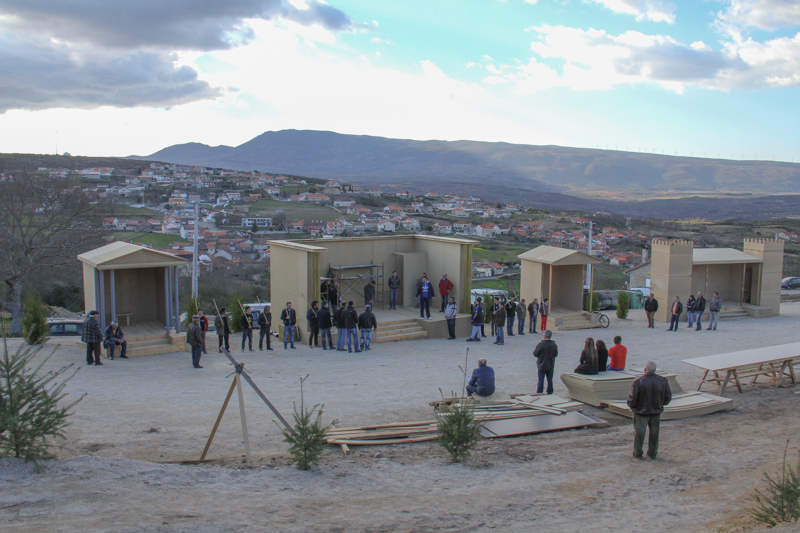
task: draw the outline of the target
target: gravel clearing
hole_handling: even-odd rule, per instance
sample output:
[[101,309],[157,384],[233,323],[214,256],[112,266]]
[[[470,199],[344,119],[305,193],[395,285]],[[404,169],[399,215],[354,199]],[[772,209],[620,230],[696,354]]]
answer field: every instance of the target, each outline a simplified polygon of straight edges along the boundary
[[[53,368],[71,362],[82,367],[66,387],[70,396],[86,394],[71,419],[66,446],[41,474],[17,458],[0,460],[0,530],[20,532],[67,531],[283,531],[302,532],[385,531],[597,531],[752,531],[759,526],[749,515],[754,487],[763,487],[763,473],[779,470],[786,439],[793,458],[800,447],[800,386],[775,386],[763,378],[740,394],[731,386],[725,395],[734,399],[735,411],[662,423],[660,455],[656,462],[632,459],[632,421],[589,406],[584,410],[610,422],[607,427],[505,439],[482,440],[466,464],[450,464],[443,450],[435,443],[356,448],[346,458],[337,447],[329,447],[318,469],[303,473],[288,465],[286,448],[272,414],[247,385],[244,389],[253,461],[246,466],[235,394],[208,455],[215,462],[198,465],[174,464],[198,459],[230,384],[232,367],[220,353],[203,355],[204,369],[193,369],[188,352],[105,362],[103,368],[84,365],[84,345],[73,338],[51,339],[43,353],[61,343],[44,368]],[[433,419],[428,402],[462,389],[461,367],[469,347],[469,370],[484,356],[497,373],[498,389],[510,393],[535,392],[536,371],[532,351],[540,335],[507,337],[505,346],[444,340],[427,340],[373,345],[373,351],[353,354],[300,347],[286,352],[278,342],[274,352],[234,353],[285,418],[290,419],[294,402],[300,399],[299,379],[309,373],[305,386],[306,405],[324,404],[324,419],[345,426]],[[679,360],[709,354],[800,341],[800,302],[784,303],[780,317],[722,322],[717,332],[688,330],[667,333],[665,324],[649,331],[642,311],[631,311],[630,321],[613,318],[609,329],[554,333],[560,352],[555,375],[573,371],[587,335],[608,342],[618,333],[629,348],[628,366],[641,367],[649,358],[674,373],[685,390],[695,389],[703,373]],[[557,377],[555,394],[566,397],[566,389]],[[786,527],[780,531],[800,532],[800,527]]]

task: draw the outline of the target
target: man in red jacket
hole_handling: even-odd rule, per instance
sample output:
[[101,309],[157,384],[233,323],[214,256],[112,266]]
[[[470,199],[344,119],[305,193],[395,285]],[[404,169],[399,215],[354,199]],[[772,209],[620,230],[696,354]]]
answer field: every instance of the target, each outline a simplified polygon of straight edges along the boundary
[[439,290],[441,297],[442,304],[440,312],[444,312],[448,302],[448,297],[454,286],[452,282],[448,278],[446,273],[445,273],[439,283]]

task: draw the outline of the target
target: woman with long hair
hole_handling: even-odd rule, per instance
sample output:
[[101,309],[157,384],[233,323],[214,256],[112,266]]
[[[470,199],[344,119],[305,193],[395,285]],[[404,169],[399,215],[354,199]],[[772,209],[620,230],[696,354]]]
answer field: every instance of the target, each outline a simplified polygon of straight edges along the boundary
[[695,310],[696,301],[694,295],[689,295],[685,305],[685,309],[687,313],[688,323],[688,328],[692,328],[694,323],[696,314],[694,308]]
[[597,352],[598,371],[602,372],[607,370],[608,360],[608,350],[603,340],[598,339],[595,344]]
[[598,374],[598,352],[593,338],[590,337],[586,339],[584,348],[581,352],[580,363],[574,372],[576,373],[589,375]]

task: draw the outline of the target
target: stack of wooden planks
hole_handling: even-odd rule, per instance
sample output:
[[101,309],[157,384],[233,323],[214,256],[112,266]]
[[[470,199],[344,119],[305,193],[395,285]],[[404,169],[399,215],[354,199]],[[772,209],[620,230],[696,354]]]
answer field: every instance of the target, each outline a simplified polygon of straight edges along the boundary
[[437,439],[438,433],[436,420],[415,422],[405,422],[381,425],[355,427],[347,428],[330,428],[327,434],[326,442],[331,444],[346,445],[382,445],[420,442]]
[[[569,373],[561,375],[562,382],[567,386],[569,398],[575,400],[598,407],[604,407],[611,401],[625,401],[629,396],[633,382],[643,374],[643,372],[629,369],[621,372],[608,371],[593,375],[588,375]],[[675,374],[659,370],[658,374],[668,379],[673,395],[684,391],[678,383]]]
[[[662,420],[673,420],[709,414],[733,408],[733,400],[701,392],[684,392],[673,395],[672,401],[665,407],[661,417]],[[633,413],[624,401],[612,401],[607,404],[610,411],[633,419]]]

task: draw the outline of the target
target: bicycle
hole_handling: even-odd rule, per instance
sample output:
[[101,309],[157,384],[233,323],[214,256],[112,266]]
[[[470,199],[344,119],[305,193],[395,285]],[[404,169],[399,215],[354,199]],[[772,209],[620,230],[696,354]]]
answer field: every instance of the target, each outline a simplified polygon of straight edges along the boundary
[[594,315],[598,315],[598,321],[602,328],[608,328],[610,321],[608,317],[604,314],[597,310],[593,310],[592,313]]

